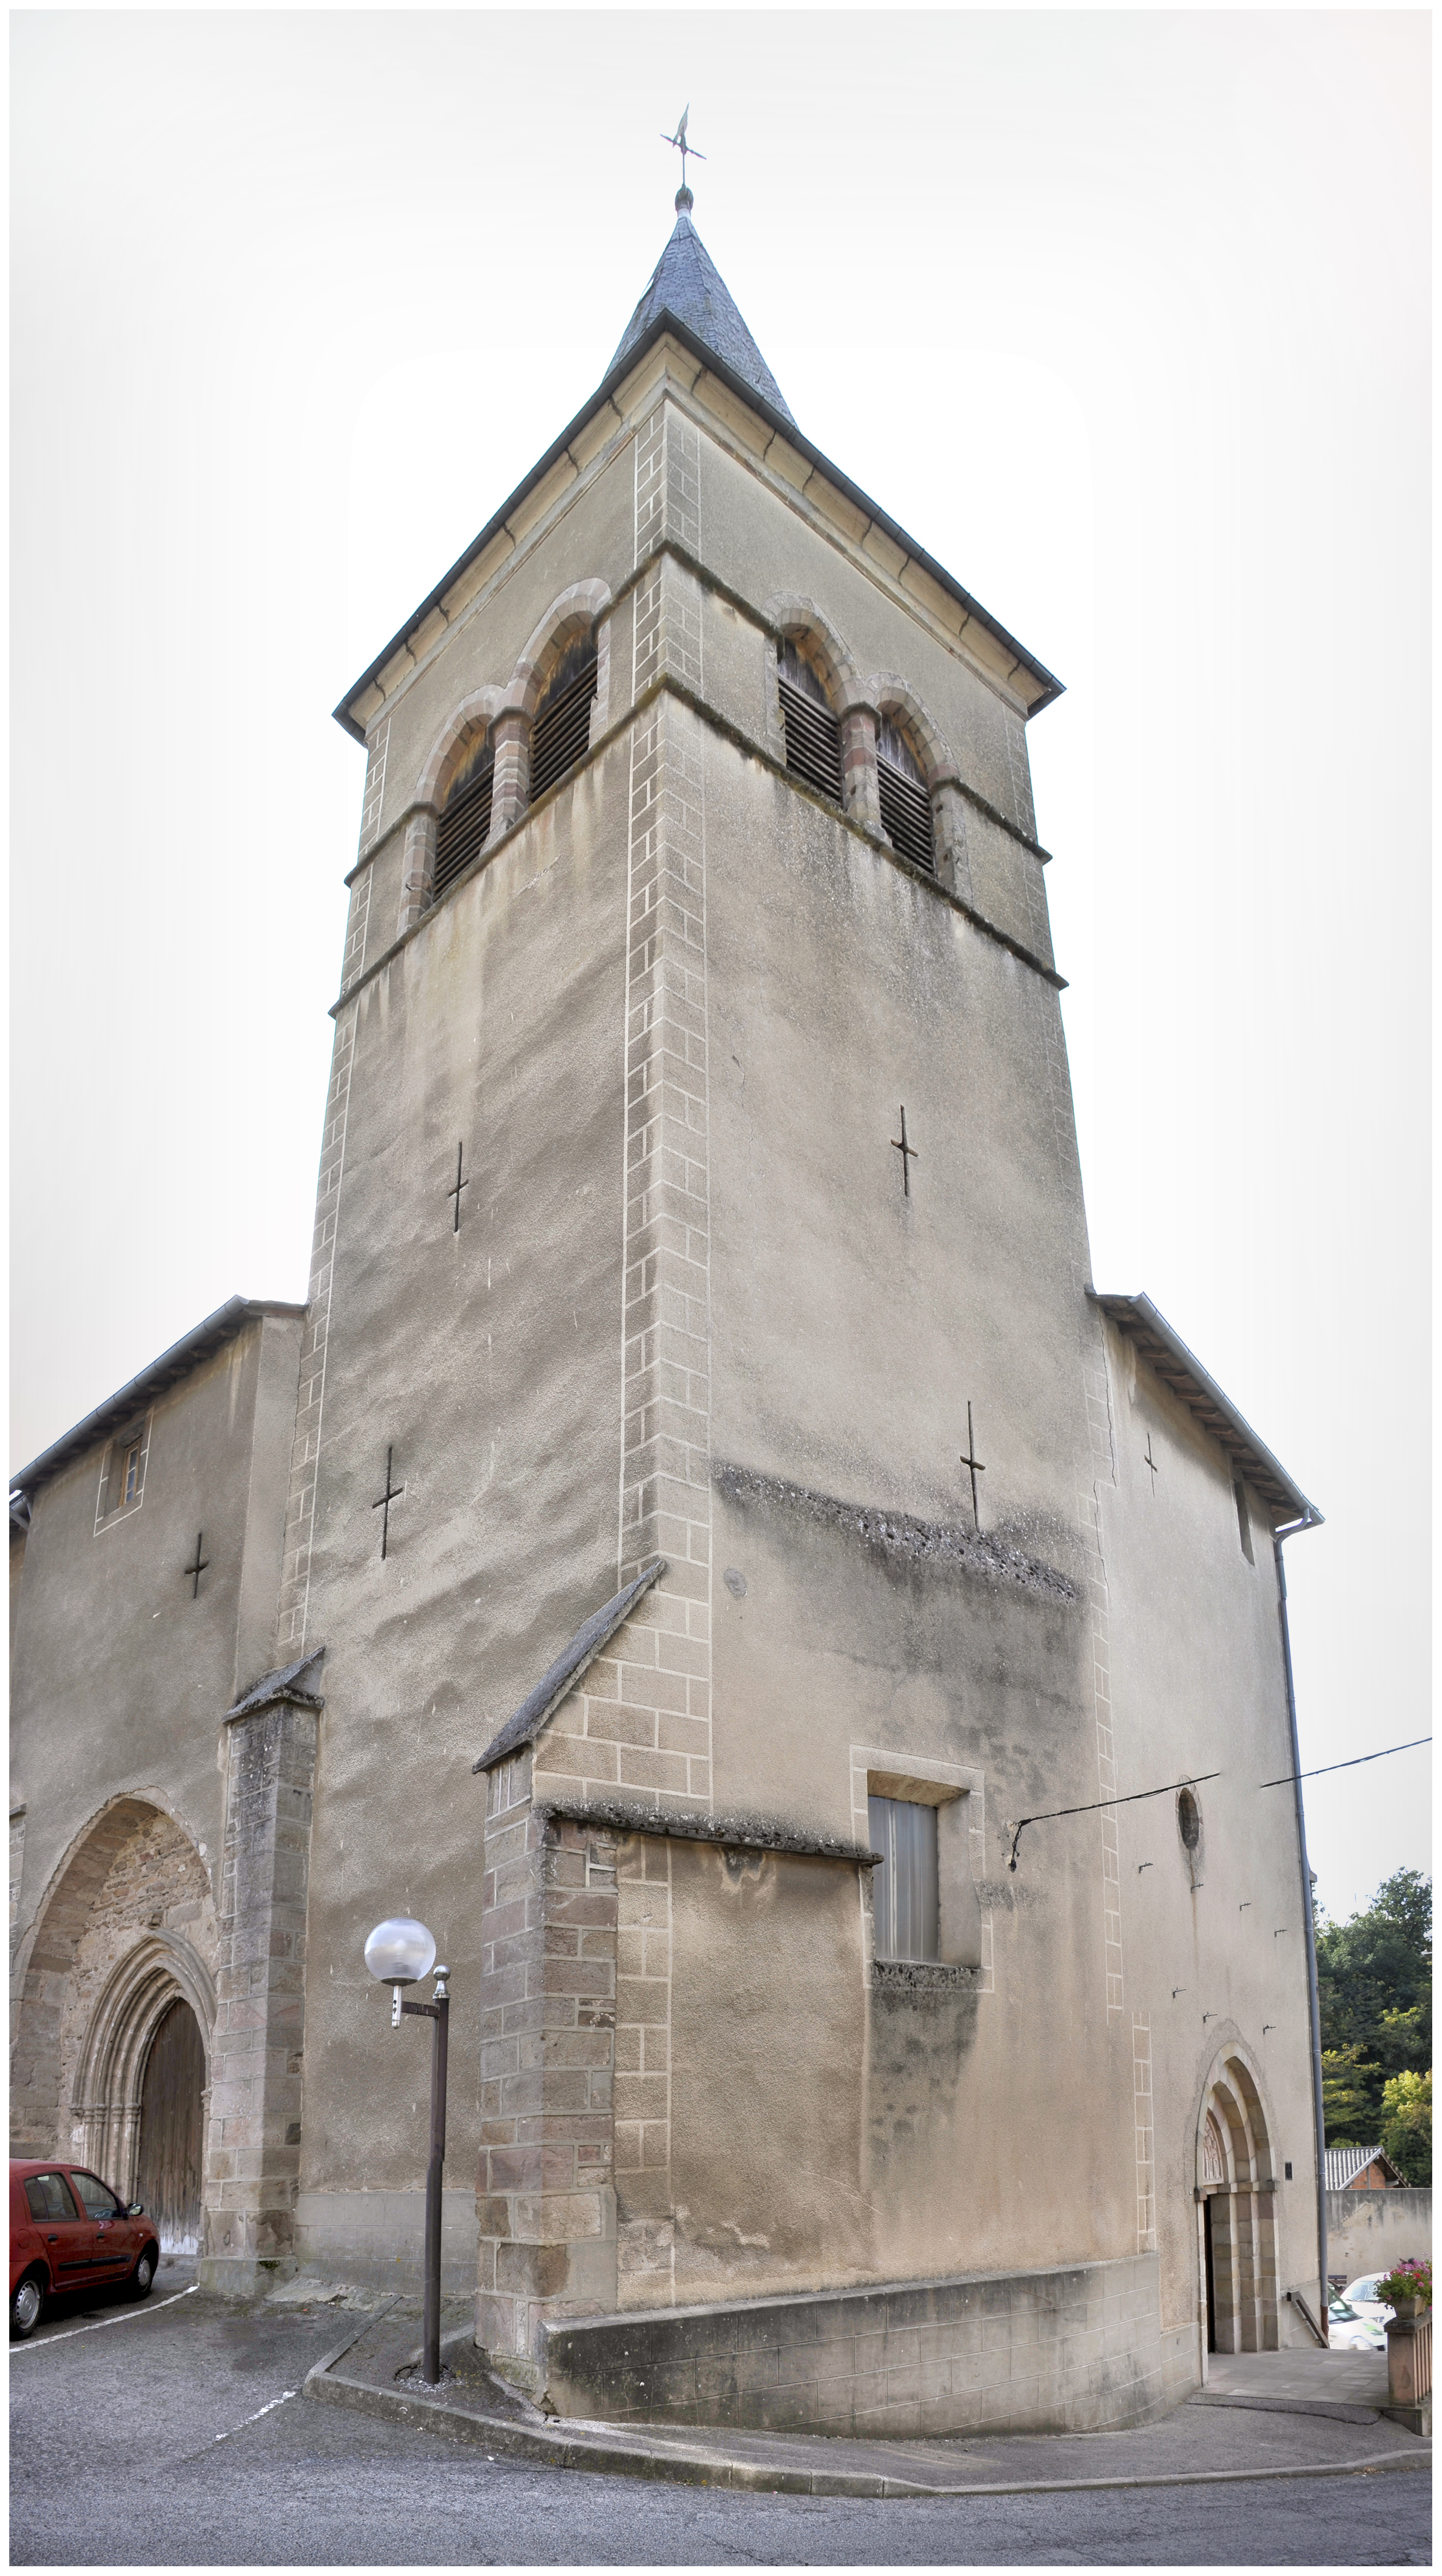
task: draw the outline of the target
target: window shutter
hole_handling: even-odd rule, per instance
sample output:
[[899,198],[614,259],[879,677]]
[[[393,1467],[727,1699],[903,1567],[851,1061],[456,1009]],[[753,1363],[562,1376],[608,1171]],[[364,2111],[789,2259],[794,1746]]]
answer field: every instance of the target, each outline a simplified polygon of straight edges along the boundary
[[882,825],[895,850],[929,872],[935,873],[935,844],[931,802],[922,769],[909,740],[892,718],[882,715],[878,728],[878,781]]
[[451,798],[439,824],[432,899],[438,899],[453,880],[487,843],[491,826],[494,773],[494,757],[489,752]]
[[878,778],[882,826],[895,850],[929,872],[935,873],[934,831],[930,797],[925,787],[878,754]]
[[839,805],[842,799],[841,735],[839,722],[832,713],[782,674],[778,675],[787,769]]
[[565,657],[542,699],[533,724],[531,751],[530,796],[532,803],[586,756],[589,747],[591,710],[597,691],[598,658],[593,643],[588,642],[578,663],[575,651]]

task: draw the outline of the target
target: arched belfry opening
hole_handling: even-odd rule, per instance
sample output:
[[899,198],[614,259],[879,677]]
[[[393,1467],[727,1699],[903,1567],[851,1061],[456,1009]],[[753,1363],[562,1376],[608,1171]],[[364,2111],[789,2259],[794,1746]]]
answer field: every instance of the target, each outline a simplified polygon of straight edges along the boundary
[[931,803],[925,771],[913,729],[898,710],[883,712],[877,729],[877,760],[879,803],[883,829],[895,849],[929,872],[935,874],[935,837]]
[[1207,2350],[1227,2353],[1275,2349],[1279,2340],[1274,2171],[1268,2124],[1256,2081],[1242,2054],[1232,2050],[1217,2065],[1203,2095],[1196,2142],[1199,2296],[1205,2318]]
[[448,783],[437,832],[432,897],[437,900],[464,867],[485,848],[491,832],[495,769],[494,746],[482,727],[463,746]]
[[593,706],[597,695],[599,668],[597,635],[592,625],[565,643],[544,683],[533,718],[530,763],[530,796],[533,803],[585,756],[589,746]]
[[779,644],[777,662],[778,686],[787,769],[839,805],[843,798],[841,725],[833,707],[821,650],[810,636],[786,633]]
[[161,2241],[193,2248],[197,2242],[210,2038],[215,2022],[216,1924],[206,1859],[175,1819],[150,1802],[123,1798],[102,1813],[76,1843],[47,1894],[25,1960],[12,2057],[12,2154],[69,2156],[94,2168],[126,2198],[150,2198],[140,2186],[141,2165],[164,2192],[171,2230]]

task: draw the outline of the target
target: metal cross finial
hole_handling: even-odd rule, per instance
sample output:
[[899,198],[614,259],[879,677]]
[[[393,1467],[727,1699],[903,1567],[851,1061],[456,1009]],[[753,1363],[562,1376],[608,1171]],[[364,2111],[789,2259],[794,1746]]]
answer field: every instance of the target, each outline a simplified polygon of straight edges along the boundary
[[985,1471],[984,1463],[974,1458],[975,1445],[972,1421],[972,1404],[968,1401],[968,1451],[962,1455],[960,1462],[970,1470],[974,1523],[979,1533],[979,1517],[977,1475]]
[[909,1196],[909,1159],[920,1159],[918,1150],[910,1147],[907,1137],[905,1110],[903,1104],[900,1109],[901,1134],[899,1139],[891,1140],[892,1148],[901,1154],[903,1163],[903,1173],[904,1195]]
[[453,1232],[459,1232],[460,1202],[460,1192],[471,1184],[468,1177],[463,1178],[463,1143],[458,1146],[457,1177],[456,1182],[445,1195],[454,1200],[454,1213]]
[[664,135],[660,138],[671,146],[680,150],[682,158],[682,183],[677,202],[679,212],[681,196],[691,199],[686,177],[686,160],[688,153],[697,158],[703,159],[707,158],[687,142],[689,102],[680,119],[674,135]]
[[196,1544],[195,1561],[182,1570],[183,1574],[193,1577],[193,1599],[198,1597],[199,1574],[207,1568],[210,1561],[203,1558],[201,1553],[202,1533],[198,1532]]
[[388,1519],[390,1503],[405,1491],[405,1486],[393,1487],[391,1482],[392,1448],[388,1447],[385,1483],[385,1492],[373,1502],[372,1509],[382,1509],[383,1515],[382,1528],[381,1559],[386,1559],[388,1544]]

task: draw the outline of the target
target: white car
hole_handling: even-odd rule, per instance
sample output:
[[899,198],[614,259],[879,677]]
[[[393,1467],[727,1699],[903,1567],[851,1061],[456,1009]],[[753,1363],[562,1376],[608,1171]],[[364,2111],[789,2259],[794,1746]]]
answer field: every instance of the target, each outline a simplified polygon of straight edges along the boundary
[[1395,2313],[1392,2307],[1376,2298],[1378,2286],[1383,2274],[1362,2277],[1347,2285],[1339,2294],[1341,2299],[1361,2315],[1382,2326],[1392,2319]]
[[1384,2328],[1370,2317],[1358,2313],[1344,2297],[1334,2297],[1329,2304],[1329,2344],[1331,2349],[1360,2350],[1386,2353],[1387,2340]]

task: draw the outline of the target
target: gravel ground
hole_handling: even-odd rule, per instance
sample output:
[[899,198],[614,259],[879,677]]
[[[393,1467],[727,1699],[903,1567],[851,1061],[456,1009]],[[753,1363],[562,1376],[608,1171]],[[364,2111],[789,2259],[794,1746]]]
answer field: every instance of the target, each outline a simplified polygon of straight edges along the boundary
[[[427,2435],[303,2401],[304,2373],[342,2338],[346,2320],[333,2309],[236,2309],[201,2292],[177,2297],[187,2274],[166,2269],[147,2308],[68,2305],[24,2348],[11,2347],[11,2556],[17,2565],[1164,2565],[1430,2565],[1430,2478],[1386,2472],[1078,2495],[875,2502],[733,2494],[492,2461]],[[1198,2408],[1172,2419],[1186,2466],[1341,2460],[1395,2448],[1395,2430]],[[1086,2473],[1154,2472],[1161,2429],[1097,2439]],[[1054,2475],[1045,2438],[1027,2444],[1029,2474]]]

